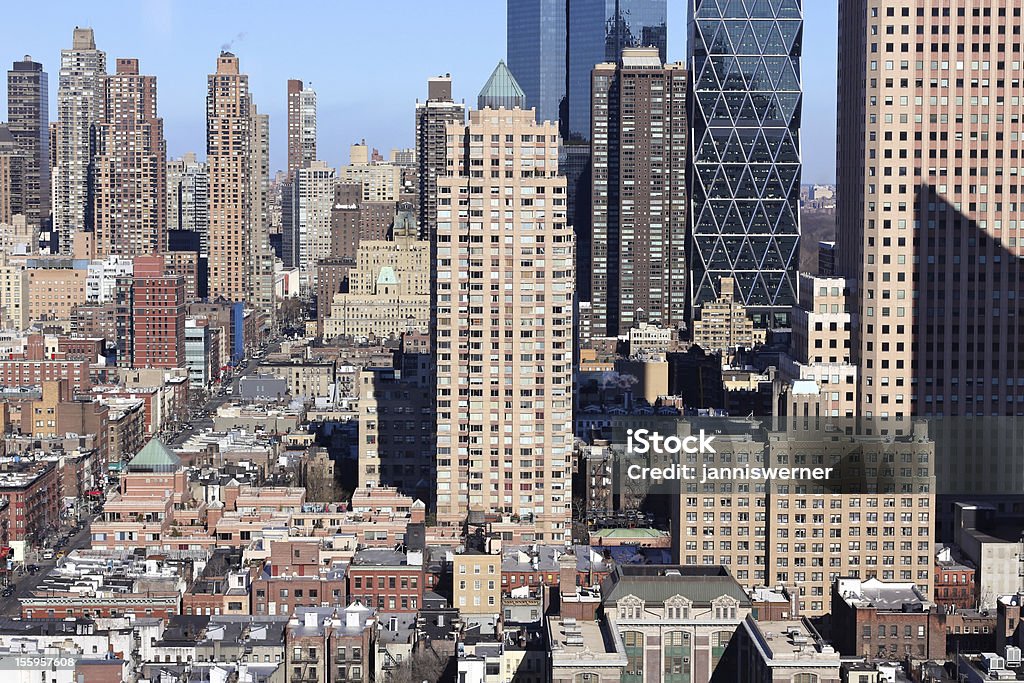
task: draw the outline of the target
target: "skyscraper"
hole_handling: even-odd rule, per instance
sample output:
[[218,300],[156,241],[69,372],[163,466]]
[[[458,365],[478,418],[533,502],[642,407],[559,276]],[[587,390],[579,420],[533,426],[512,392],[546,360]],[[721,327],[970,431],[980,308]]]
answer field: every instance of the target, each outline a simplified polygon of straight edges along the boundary
[[27,55],[22,61],[16,61],[8,72],[8,128],[15,141],[17,150],[22,159],[22,170],[20,184],[16,192],[19,204],[14,213],[24,213],[29,226],[41,229],[49,226],[51,196],[48,105],[48,76],[40,64]]
[[568,141],[590,141],[590,115],[591,71],[598,64],[604,62],[617,63],[624,48],[631,47],[656,47],[663,64],[667,58],[667,0],[568,0],[567,63],[568,123],[566,128]]
[[274,253],[270,244],[269,229],[269,170],[270,128],[269,115],[259,113],[255,104],[250,102],[250,186],[249,241],[252,252],[251,257],[250,289],[247,299],[272,320],[276,312],[274,296]]
[[416,103],[415,119],[416,153],[419,166],[419,222],[421,239],[429,239],[433,233],[437,214],[437,179],[446,175],[447,125],[452,122],[463,123],[465,119],[465,105],[452,101],[452,83],[450,75],[428,79],[428,95],[426,101]]
[[61,253],[71,254],[72,236],[75,232],[92,229],[92,199],[89,193],[89,169],[93,156],[93,129],[104,114],[104,78],[106,74],[106,54],[96,47],[92,28],[76,28],[73,33],[72,49],[62,50],[57,97],[58,114],[55,157],[56,161],[53,202],[53,224]]
[[293,179],[291,194],[291,215],[284,237],[285,250],[292,264],[300,269],[300,276],[305,287],[311,287],[316,283],[317,261],[331,257],[332,234],[331,219],[337,181],[336,171],[325,162],[318,161],[297,170]]
[[536,108],[538,121],[558,121],[561,117],[560,112],[566,93],[566,0],[520,0],[507,2],[507,37],[506,50],[509,68],[516,80],[525,92],[527,108]]
[[244,301],[249,291],[249,277],[252,265],[249,224],[251,205],[250,177],[251,171],[250,146],[252,124],[247,76],[240,73],[238,57],[229,52],[222,52],[218,59],[216,72],[208,77],[207,111],[207,161],[210,177],[209,294],[211,299],[222,297],[230,301]]
[[316,159],[317,114],[317,99],[315,90],[308,86],[304,86],[302,80],[290,79],[288,83],[288,173],[290,177],[298,170]]
[[0,225],[11,226],[14,214],[20,212],[21,202],[20,196],[22,173],[22,159],[15,140],[8,126],[0,124]]
[[[1024,300],[1022,204],[1018,202],[1018,146],[1024,127],[1013,103],[1019,90],[1021,4],[1008,0],[984,2],[887,2],[880,0],[844,0],[839,4],[838,193],[837,270],[857,283],[853,297],[853,361],[859,365],[858,415],[875,417],[930,416],[1024,415]],[[962,460],[973,478],[974,464]],[[971,441],[965,452],[979,448]]]
[[167,161],[167,192],[168,196],[167,219],[168,230],[181,230],[197,233],[199,237],[199,250],[202,257],[208,257],[209,201],[209,174],[207,164],[197,161],[195,153],[189,152],[180,158]]
[[157,99],[156,76],[139,75],[138,59],[116,59],[116,74],[104,78],[104,104],[101,116],[95,126],[95,155],[91,175],[96,256],[101,258],[108,255],[133,256],[158,253],[167,249],[166,224],[166,145],[163,135],[163,120],[157,116]]
[[[566,176],[568,192],[568,220],[576,235],[577,272],[591,272],[591,178],[590,155],[591,74],[594,67],[601,62],[617,63],[624,48],[631,47],[658,47],[660,61],[665,62],[667,50],[667,0],[567,0],[566,87],[566,104],[561,110],[562,118],[560,128],[564,144],[560,170]],[[579,301],[591,301],[590,280],[584,277],[578,284]]]
[[789,310],[796,302],[800,225],[799,217],[801,88],[800,67],[803,20],[800,0],[758,0],[724,3],[713,0],[691,0],[689,46],[692,91],[690,117],[693,133],[690,174],[692,302],[694,308],[718,296],[717,286],[723,277],[733,278],[737,297],[762,327],[788,324]]
[[619,336],[643,321],[663,327],[683,327],[687,318],[686,301],[687,276],[686,261],[686,164],[688,145],[686,105],[687,73],[683,63],[663,65],[656,48],[626,48],[619,63],[603,63],[593,69],[592,106],[592,281],[592,329],[595,336]]
[[[569,538],[572,458],[571,394],[572,370],[573,235],[565,219],[565,181],[557,172],[559,135],[555,123],[537,123],[531,110],[472,110],[468,125],[457,121],[448,125],[446,151],[452,173],[437,177],[437,224],[432,246],[432,338],[436,359],[437,461],[437,510],[440,523],[462,524],[470,511],[515,514],[535,525],[537,542],[560,542]],[[487,197],[515,210],[486,208]]]

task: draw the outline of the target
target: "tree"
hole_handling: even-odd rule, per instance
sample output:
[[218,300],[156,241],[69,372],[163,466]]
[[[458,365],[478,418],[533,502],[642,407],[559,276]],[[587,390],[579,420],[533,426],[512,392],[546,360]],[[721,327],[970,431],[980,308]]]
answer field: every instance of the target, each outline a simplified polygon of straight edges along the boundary
[[279,319],[283,327],[293,326],[304,321],[305,317],[304,303],[300,298],[292,297],[282,301],[278,309]]
[[448,663],[448,658],[441,656],[429,648],[415,650],[412,655],[392,671],[388,679],[389,683],[421,683],[425,681],[432,683],[440,681]]

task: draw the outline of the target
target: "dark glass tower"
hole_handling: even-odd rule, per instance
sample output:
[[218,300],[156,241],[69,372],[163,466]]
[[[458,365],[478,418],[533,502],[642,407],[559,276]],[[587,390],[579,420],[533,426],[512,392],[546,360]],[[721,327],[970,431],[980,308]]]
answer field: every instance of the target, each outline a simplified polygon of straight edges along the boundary
[[691,85],[690,119],[693,130],[690,165],[692,308],[717,297],[721,277],[734,279],[736,296],[761,326],[788,325],[789,308],[796,303],[800,224],[799,219],[801,86],[800,67],[803,19],[801,0],[690,0],[689,37]]
[[507,5],[507,49],[508,67],[526,95],[526,106],[537,109],[537,122],[561,120],[560,111],[566,92],[566,0],[508,0]]
[[[591,273],[591,169],[590,165],[591,115],[591,74],[596,65],[602,63],[618,63],[623,49],[629,47],[657,47],[662,64],[666,61],[667,43],[667,0],[567,0],[566,102],[561,112],[560,131],[565,142],[560,159],[560,172],[567,177],[567,220],[573,225],[576,238],[576,268],[578,273]],[[592,295],[589,278],[583,277],[577,280],[577,300],[589,301]]]
[[590,121],[591,72],[595,65],[603,62],[618,63],[623,49],[629,47],[657,47],[662,64],[666,61],[667,41],[667,0],[568,0],[567,90],[568,94],[568,122],[566,139],[589,141],[591,136]]
[[45,231],[49,229],[51,187],[50,178],[50,164],[48,106],[48,76],[40,63],[34,62],[29,55],[21,61],[16,61],[8,72],[8,128],[14,140],[18,153],[23,159],[23,171],[19,190],[21,203],[19,212],[24,213],[28,224]]

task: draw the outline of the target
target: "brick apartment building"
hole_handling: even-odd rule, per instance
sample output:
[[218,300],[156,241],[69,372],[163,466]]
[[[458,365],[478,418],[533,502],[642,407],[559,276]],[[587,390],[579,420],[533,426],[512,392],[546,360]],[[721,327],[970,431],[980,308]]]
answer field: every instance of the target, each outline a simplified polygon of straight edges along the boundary
[[423,604],[424,580],[423,555],[421,551],[411,551],[404,553],[386,549],[373,548],[357,552],[348,568],[348,590],[352,600],[359,600],[365,605],[381,611],[394,612],[416,612]]
[[9,538],[11,542],[17,541],[40,542],[50,530],[56,527],[59,515],[59,491],[56,466],[51,462],[40,462],[21,465],[15,464],[0,472],[0,498],[4,498],[8,501]]
[[165,261],[161,256],[137,257],[135,261],[133,318],[134,324],[134,342],[133,365],[139,368],[185,368],[185,298],[184,279],[180,276],[169,276],[165,274]]
[[252,613],[258,615],[292,615],[300,607],[314,608],[336,604],[344,604],[346,599],[346,583],[344,570],[339,567],[322,565],[320,557],[320,544],[315,542],[296,540],[272,542],[270,556],[253,578],[251,591]]
[[942,660],[946,654],[946,631],[943,617],[934,603],[929,602],[916,584],[883,582],[876,579],[862,580],[841,577],[834,582],[832,592],[833,642],[843,656],[861,656],[894,659],[909,656],[919,659]]

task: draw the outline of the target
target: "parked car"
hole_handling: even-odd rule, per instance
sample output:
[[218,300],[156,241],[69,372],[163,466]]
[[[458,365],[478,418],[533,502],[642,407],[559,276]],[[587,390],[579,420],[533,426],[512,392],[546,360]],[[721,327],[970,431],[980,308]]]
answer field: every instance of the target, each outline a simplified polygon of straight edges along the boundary
[[43,551],[42,556],[44,560],[52,560],[54,557],[54,551],[51,549],[47,549]]
[[0,596],[7,598],[12,596],[16,591],[16,587],[12,584],[4,588],[2,592],[0,592]]

